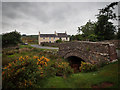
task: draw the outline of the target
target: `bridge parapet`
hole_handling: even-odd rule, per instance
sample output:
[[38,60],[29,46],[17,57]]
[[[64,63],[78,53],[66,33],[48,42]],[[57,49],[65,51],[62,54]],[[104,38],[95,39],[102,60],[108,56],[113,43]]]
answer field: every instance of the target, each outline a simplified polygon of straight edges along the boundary
[[67,58],[71,56],[76,56],[82,59],[87,62],[94,63],[109,61],[112,61],[116,59],[117,57],[116,50],[114,44],[101,42],[90,42],[86,41],[88,42],[82,41],[78,41],[80,42],[69,42],[63,43],[59,45],[59,55],[60,55],[65,58]]

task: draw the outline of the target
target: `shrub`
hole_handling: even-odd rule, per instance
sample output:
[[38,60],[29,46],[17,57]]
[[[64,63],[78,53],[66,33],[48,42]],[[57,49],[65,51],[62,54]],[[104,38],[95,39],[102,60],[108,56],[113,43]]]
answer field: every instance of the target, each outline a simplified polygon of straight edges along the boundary
[[88,37],[89,41],[93,41],[94,42],[98,41],[97,38],[97,36],[93,34],[90,34]]
[[56,75],[61,76],[68,76],[68,75],[73,73],[73,69],[70,67],[68,62],[64,62],[61,60],[57,60],[57,62],[53,63],[56,65],[54,65],[57,70],[57,71]]
[[55,41],[57,42],[55,43],[61,43],[63,41],[60,39]]
[[81,62],[80,70],[81,72],[85,72],[96,71],[97,69],[96,65],[90,64],[91,63]]
[[101,60],[97,65],[98,69],[100,67],[102,67],[108,64],[109,62],[105,60]]
[[[38,61],[37,59],[40,57],[35,56],[32,58],[31,58],[27,56],[23,57],[21,56],[19,59],[14,61],[10,63],[6,66],[3,68],[3,70],[2,74],[3,78],[2,77],[3,81],[3,88],[9,88],[13,87],[11,88],[16,87],[22,88],[26,87],[24,88],[29,87],[35,87],[34,84],[37,83],[37,77],[36,75],[40,76],[38,77],[42,79],[43,78],[42,74],[43,76],[43,70],[39,69],[42,68],[44,68],[39,65],[37,65]],[[46,60],[48,60],[47,57]]]
[[67,75],[66,76],[71,73],[72,73],[72,71],[70,67],[67,62],[59,61],[54,61],[54,62],[47,58],[43,56],[41,57],[36,56],[32,57],[27,57],[29,56],[21,57],[23,56],[19,57],[19,59],[15,60],[4,67],[3,68],[2,76],[3,84],[2,82],[3,88],[3,89],[8,88],[32,88],[32,87],[36,88],[41,87],[41,85],[37,85],[37,83],[49,77],[55,76],[57,74]]
[[[39,59],[36,60],[38,60],[37,65],[40,65],[42,67],[43,66],[47,66],[47,62],[51,61],[47,58],[43,56]],[[39,57],[35,57],[33,58],[37,58]]]
[[26,58],[20,57],[19,59],[14,61],[10,63],[6,66],[3,68],[3,70],[2,74],[3,78],[2,77],[3,81],[3,88],[18,87],[26,87],[26,85],[27,87],[26,82],[29,76],[27,75],[30,75],[29,69],[31,72],[30,68],[29,68],[25,67],[28,66],[29,67],[30,63],[30,62],[27,58],[26,56]]
[[16,48],[16,50],[4,51],[4,54],[8,55],[12,55],[16,53],[20,53],[19,52]]
[[18,31],[14,31],[12,32],[3,34],[2,37],[2,45],[3,47],[14,46],[21,42],[21,37],[20,33],[16,32]]

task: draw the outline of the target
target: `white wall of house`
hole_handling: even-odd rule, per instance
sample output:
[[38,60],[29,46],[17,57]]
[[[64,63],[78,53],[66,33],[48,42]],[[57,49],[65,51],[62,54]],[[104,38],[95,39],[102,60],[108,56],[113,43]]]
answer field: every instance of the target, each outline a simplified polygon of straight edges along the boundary
[[62,41],[66,41],[66,37],[60,38],[62,39]]
[[66,41],[70,41],[70,37],[68,37]]
[[[55,41],[61,39],[58,37],[40,37],[40,33],[39,31],[38,39],[38,43],[40,46],[41,42],[49,42],[54,43]],[[67,38],[65,37],[60,38],[63,40],[61,41],[69,41],[70,39],[68,36]]]
[[59,38],[57,37],[53,38],[55,37],[40,37],[40,42],[49,42],[53,43],[57,40],[59,40]]

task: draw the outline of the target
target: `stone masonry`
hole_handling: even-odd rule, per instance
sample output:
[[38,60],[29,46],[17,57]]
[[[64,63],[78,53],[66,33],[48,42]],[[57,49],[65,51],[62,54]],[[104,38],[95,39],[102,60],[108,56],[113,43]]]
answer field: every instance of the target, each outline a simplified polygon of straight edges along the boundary
[[102,42],[95,42],[83,41],[79,41],[77,42],[71,42],[61,43],[59,46],[59,52],[58,52],[60,56],[65,57],[63,58],[67,58],[71,56],[75,56],[80,58],[84,60],[85,62],[89,62],[93,64],[96,64],[100,62],[111,61],[116,60],[117,58],[116,50],[114,44]]
[[102,42],[107,42],[115,45],[116,48],[120,48],[120,40],[107,40]]

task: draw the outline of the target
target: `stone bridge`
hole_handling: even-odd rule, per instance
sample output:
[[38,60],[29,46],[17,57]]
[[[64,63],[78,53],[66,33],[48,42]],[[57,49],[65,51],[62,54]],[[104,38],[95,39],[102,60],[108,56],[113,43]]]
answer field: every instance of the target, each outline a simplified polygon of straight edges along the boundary
[[111,61],[118,59],[117,58],[116,49],[114,45],[114,44],[102,42],[95,42],[83,41],[80,41],[76,42],[71,42],[61,43],[59,46],[59,55],[65,58],[66,59],[72,56],[74,56],[80,58],[86,62],[91,62],[89,63],[96,64],[100,62]]

